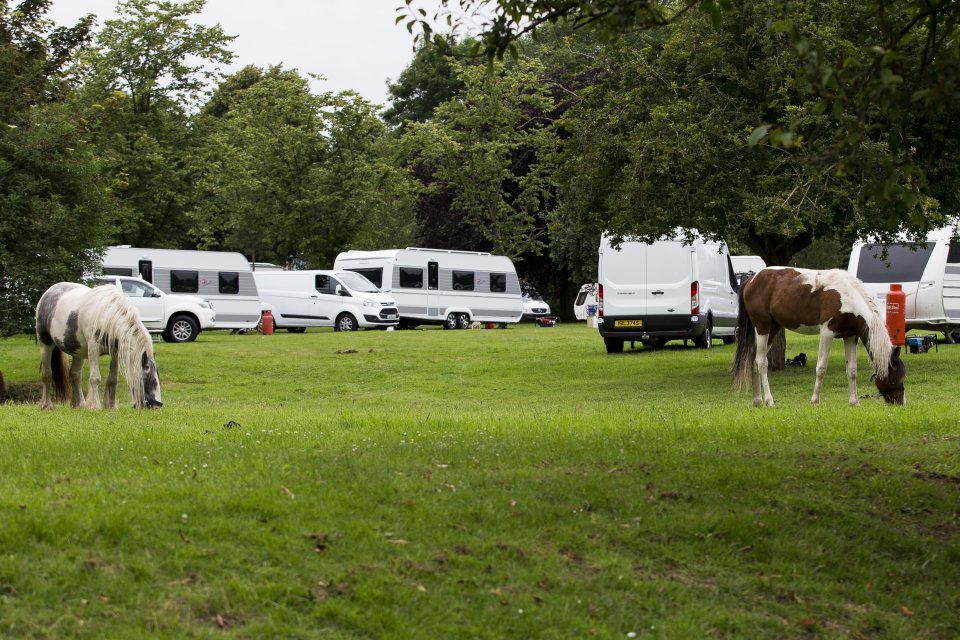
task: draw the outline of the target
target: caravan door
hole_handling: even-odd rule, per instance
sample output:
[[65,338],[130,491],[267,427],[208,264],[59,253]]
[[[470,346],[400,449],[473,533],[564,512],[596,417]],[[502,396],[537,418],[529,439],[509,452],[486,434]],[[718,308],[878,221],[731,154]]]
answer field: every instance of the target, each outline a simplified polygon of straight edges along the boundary
[[429,261],[427,267],[427,313],[428,317],[433,318],[439,317],[443,310],[440,307],[439,284],[439,266],[437,261]]

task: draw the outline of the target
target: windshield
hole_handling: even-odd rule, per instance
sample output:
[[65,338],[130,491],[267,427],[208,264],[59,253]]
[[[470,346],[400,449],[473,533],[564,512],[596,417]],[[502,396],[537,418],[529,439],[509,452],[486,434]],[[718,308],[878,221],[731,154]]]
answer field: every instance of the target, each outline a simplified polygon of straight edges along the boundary
[[365,277],[357,273],[348,271],[349,272],[338,272],[337,276],[348,289],[357,292],[376,293],[380,291],[372,282]]

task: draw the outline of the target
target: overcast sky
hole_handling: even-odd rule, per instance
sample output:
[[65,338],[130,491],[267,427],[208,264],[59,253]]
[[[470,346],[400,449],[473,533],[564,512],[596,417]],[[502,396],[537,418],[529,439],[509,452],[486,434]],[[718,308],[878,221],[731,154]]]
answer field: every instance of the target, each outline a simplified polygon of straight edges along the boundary
[[[374,103],[387,104],[387,79],[395,80],[412,58],[413,37],[402,24],[395,24],[396,8],[404,4],[403,0],[207,0],[205,8],[195,22],[209,26],[219,23],[227,34],[238,36],[229,47],[237,56],[233,65],[224,71],[236,70],[250,64],[262,67],[280,64],[286,69],[296,69],[304,76],[310,73],[324,75],[326,82],[312,84],[315,92],[353,90]],[[91,12],[98,17],[98,25],[115,16],[116,0],[53,0],[48,17],[60,25],[73,25],[80,16]],[[436,0],[418,0],[418,5],[432,13],[439,4]]]

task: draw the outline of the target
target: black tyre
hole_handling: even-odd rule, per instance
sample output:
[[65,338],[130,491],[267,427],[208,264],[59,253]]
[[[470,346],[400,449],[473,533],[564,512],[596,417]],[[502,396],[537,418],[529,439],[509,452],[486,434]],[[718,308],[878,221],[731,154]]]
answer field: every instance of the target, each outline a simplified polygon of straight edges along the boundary
[[194,341],[199,333],[199,326],[195,319],[187,315],[177,315],[171,319],[163,335],[164,341],[174,343],[181,343]]
[[444,329],[450,330],[458,328],[458,314],[454,313],[449,313],[445,319],[443,325]]
[[358,324],[355,318],[350,313],[344,313],[337,317],[335,324],[335,331],[344,331],[342,332],[355,331],[358,329]]
[[466,313],[462,313],[457,315],[457,329],[468,329],[471,323],[469,314]]
[[694,342],[697,347],[704,349],[711,349],[713,345],[712,326],[709,321],[703,335],[698,338],[695,338]]
[[736,342],[736,340],[735,336],[724,336],[722,339],[723,344],[728,345],[732,344]]
[[622,353],[624,349],[624,340],[614,338],[604,337],[604,341],[607,353],[609,354]]

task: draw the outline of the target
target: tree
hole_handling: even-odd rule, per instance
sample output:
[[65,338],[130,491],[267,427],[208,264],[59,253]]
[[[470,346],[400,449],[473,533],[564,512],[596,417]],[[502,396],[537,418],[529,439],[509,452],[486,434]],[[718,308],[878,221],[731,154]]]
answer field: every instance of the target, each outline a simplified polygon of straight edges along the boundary
[[452,51],[428,41],[417,47],[412,60],[403,70],[396,81],[388,84],[391,105],[383,112],[383,119],[390,125],[403,129],[408,122],[425,122],[432,116],[436,107],[460,94],[465,85],[457,72],[454,61],[458,54],[461,60],[468,46],[463,44],[455,45]]
[[199,194],[191,212],[192,232],[202,247],[235,249],[257,259],[285,263],[289,258],[300,259],[314,266],[329,266],[336,254],[359,237],[367,243],[394,237],[400,242],[410,238],[409,222],[396,214],[410,209],[411,185],[389,159],[386,126],[376,118],[373,106],[352,93],[312,95],[306,80],[294,71],[246,67],[223,83],[195,120],[201,143],[190,164]]
[[113,240],[136,245],[177,247],[189,244],[186,212],[191,187],[181,151],[192,146],[189,113],[196,107],[205,86],[218,75],[216,65],[229,63],[234,56],[226,47],[235,37],[226,35],[219,25],[211,27],[191,24],[189,19],[201,11],[206,0],[190,0],[180,3],[157,0],[124,0],[117,5],[118,18],[107,21],[96,40],[96,46],[86,51],[76,68],[84,81],[83,101],[98,113],[92,124],[113,180],[113,189],[124,205],[124,216]]
[[[860,3],[820,3],[777,0],[778,15],[765,28],[787,35],[801,66],[790,65],[789,77],[800,81],[816,100],[815,115],[824,116],[824,122],[837,129],[834,147],[824,147],[806,163],[812,169],[817,163],[821,174],[853,175],[864,181],[857,196],[865,208],[858,234],[876,233],[887,239],[902,229],[920,234],[943,221],[936,211],[938,202],[953,210],[957,194],[952,188],[957,176],[952,132],[956,130],[956,89],[960,75],[960,51],[958,47],[960,6],[951,0],[870,0]],[[749,8],[746,4],[722,0],[638,2],[631,0],[522,0],[458,0],[462,13],[481,18],[484,24],[477,49],[486,53],[491,59],[516,50],[516,41],[525,34],[536,35],[546,24],[563,21],[595,30],[604,41],[652,27],[662,27],[698,13],[720,26],[725,15]],[[796,133],[797,122],[791,113],[783,120],[760,120],[753,122],[751,144],[765,142],[783,149],[803,151],[804,138]],[[835,48],[819,22],[803,19],[820,6],[828,15],[838,7],[850,10],[858,19],[856,31],[849,36],[850,47]],[[432,39],[435,24],[446,16],[455,34],[465,18],[451,14],[452,0],[441,0],[441,10],[432,16],[419,9],[415,0],[407,0],[407,26],[422,39]]]
[[112,221],[109,201],[105,198],[96,149],[90,144],[82,117],[62,101],[71,88],[64,80],[63,67],[71,54],[87,40],[91,19],[86,18],[72,28],[55,27],[44,17],[49,6],[48,0],[27,0],[12,9],[5,1],[0,3],[0,336],[31,330],[34,306],[45,289],[59,280],[77,280],[96,263],[95,247],[101,246]]
[[428,193],[450,193],[450,209],[463,213],[463,221],[482,236],[492,251],[516,258],[526,253],[539,253],[543,245],[544,225],[540,222],[551,194],[539,160],[550,148],[552,137],[548,129],[553,102],[552,97],[540,78],[541,69],[535,60],[521,60],[518,64],[488,73],[481,67],[459,67],[465,87],[462,99],[448,101],[437,108],[431,121],[410,126],[403,140],[413,158],[430,175]]

